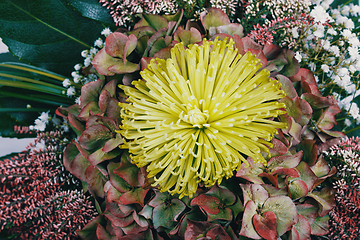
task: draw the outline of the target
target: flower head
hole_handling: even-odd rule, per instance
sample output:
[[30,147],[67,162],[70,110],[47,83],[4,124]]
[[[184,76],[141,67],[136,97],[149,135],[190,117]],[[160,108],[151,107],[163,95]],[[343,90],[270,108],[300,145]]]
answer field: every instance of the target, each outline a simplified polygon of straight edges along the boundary
[[181,197],[194,194],[197,189],[198,183],[202,181],[208,187],[214,185],[217,180],[220,184],[223,177],[231,178],[234,170],[239,170],[242,162],[247,164],[246,155],[258,162],[267,163],[260,151],[270,152],[266,146],[271,146],[270,140],[277,132],[276,128],[284,128],[285,124],[268,119],[286,113],[279,109],[286,107],[281,103],[275,101],[285,96],[284,91],[280,90],[281,84],[269,77],[269,72],[264,69],[260,71],[261,65],[256,57],[248,51],[243,57],[234,48],[232,39],[221,41],[217,39],[213,42],[204,40],[201,46],[194,44],[185,49],[183,43],[176,44],[171,50],[171,57],[165,60],[161,59],[152,60],[146,69],[141,72],[142,80],[131,82],[136,88],[120,85],[128,97],[129,104],[121,103],[121,115],[123,119],[120,133],[128,140],[127,144],[131,155],[132,162],[139,167],[147,166],[148,176],[154,178],[154,186],[158,185],[161,191],[168,191],[173,194],[178,193]]

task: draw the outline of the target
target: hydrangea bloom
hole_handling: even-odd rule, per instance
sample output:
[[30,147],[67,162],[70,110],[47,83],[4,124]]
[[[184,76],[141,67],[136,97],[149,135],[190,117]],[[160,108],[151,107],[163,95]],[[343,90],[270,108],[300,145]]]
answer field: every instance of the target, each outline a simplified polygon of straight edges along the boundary
[[147,69],[140,73],[144,80],[133,81],[135,88],[120,85],[127,95],[129,104],[123,103],[121,113],[123,119],[120,133],[126,138],[133,163],[140,167],[147,166],[148,178],[154,178],[154,186],[158,185],[161,191],[168,191],[173,194],[178,193],[181,197],[194,194],[197,189],[198,183],[202,181],[208,187],[214,185],[217,180],[220,184],[223,177],[230,178],[235,170],[239,170],[242,162],[247,164],[246,156],[253,158],[256,162],[267,163],[260,151],[269,152],[267,145],[272,146],[269,142],[277,132],[276,128],[284,128],[285,124],[268,119],[286,113],[279,108],[285,108],[284,104],[275,101],[285,96],[284,90],[280,90],[281,84],[269,77],[269,71],[264,69],[260,71],[261,65],[256,57],[248,51],[243,57],[234,48],[232,39],[220,41],[216,39],[214,42],[204,40],[201,46],[194,44],[185,50],[182,42],[171,49],[171,58],[152,60]]

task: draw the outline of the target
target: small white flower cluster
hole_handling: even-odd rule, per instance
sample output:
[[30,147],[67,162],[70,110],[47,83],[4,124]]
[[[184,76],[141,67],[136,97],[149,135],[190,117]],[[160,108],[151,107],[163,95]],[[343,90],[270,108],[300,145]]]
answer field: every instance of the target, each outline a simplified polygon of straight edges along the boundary
[[[266,8],[270,13],[273,19],[283,18],[289,16],[295,15],[299,15],[304,12],[308,12],[311,1],[309,0],[266,0],[262,1],[254,0],[249,0],[247,5],[245,9],[245,14],[248,15],[247,20],[256,16],[261,8],[263,13]],[[264,22],[266,24],[270,21],[268,20]]]
[[48,112],[42,112],[40,116],[34,121],[35,125],[33,125],[29,126],[30,130],[34,130],[43,131],[45,130],[46,126],[49,122],[50,117],[49,114],[50,111],[46,111]]
[[125,0],[121,1],[117,0],[98,0],[102,5],[110,10],[110,13],[114,21],[117,26],[128,27],[133,20],[133,16],[139,14],[143,13],[158,14],[162,13],[169,14],[174,14],[178,8],[176,0]]
[[[81,56],[85,58],[83,63],[79,63],[74,66],[74,70],[71,74],[72,78],[72,80],[71,80],[67,78],[63,81],[63,86],[67,88],[67,90],[63,92],[69,97],[72,97],[76,95],[76,90],[74,86],[72,85],[76,84],[80,84],[82,85],[92,81],[98,80],[98,76],[95,74],[84,74],[82,73],[82,69],[90,66],[91,62],[98,51],[105,46],[105,42],[104,42],[103,38],[98,38],[98,39],[94,41],[94,46],[90,48],[92,49],[85,50],[81,52]],[[105,37],[109,36],[112,32],[109,28],[106,28],[102,30],[101,35]],[[75,103],[79,103],[80,98],[79,97],[75,99]]]
[[36,130],[41,132],[45,131],[47,124],[51,121],[54,126],[59,127],[62,131],[67,132],[69,131],[69,128],[67,123],[66,120],[63,121],[57,117],[55,113],[52,117],[48,114],[50,114],[50,111],[46,111],[48,112],[42,112],[41,114],[34,122],[35,125],[30,125],[29,128],[31,130]]
[[234,15],[236,11],[236,6],[238,6],[238,0],[210,0],[210,3],[211,7],[219,8],[220,9],[227,13],[227,11],[229,11],[228,13],[232,15]]
[[[339,106],[348,112],[348,113],[359,125],[360,121],[359,107],[352,100],[360,94],[358,87],[358,73],[360,70],[360,53],[359,55],[360,45],[359,37],[354,31],[354,23],[351,18],[360,16],[360,6],[352,4],[346,5],[344,7],[336,9],[330,9],[329,7],[333,0],[320,0],[312,2],[315,4],[311,6],[312,10],[310,14],[314,19],[315,24],[309,28],[309,26],[304,26],[302,30],[302,41],[296,48],[295,58],[300,62],[302,67],[308,68],[315,73],[318,78],[319,89],[324,91],[329,88],[334,88],[334,83],[337,87],[329,92],[339,101]],[[345,124],[350,125],[351,121],[346,119]],[[340,88],[341,90],[335,90]]]

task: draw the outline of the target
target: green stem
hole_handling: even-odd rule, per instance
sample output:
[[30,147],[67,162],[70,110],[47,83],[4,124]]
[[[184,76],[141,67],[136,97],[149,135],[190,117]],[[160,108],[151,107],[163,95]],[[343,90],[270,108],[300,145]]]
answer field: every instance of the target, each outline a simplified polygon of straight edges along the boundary
[[51,87],[43,86],[41,86],[34,84],[23,82],[17,81],[13,81],[0,79],[0,85],[6,86],[10,87],[21,88],[29,90],[37,91],[60,96],[63,96],[62,91],[60,90],[55,89]]
[[73,99],[71,99],[65,96],[59,97],[55,97],[51,96],[50,100],[43,97],[45,97],[44,95],[38,96],[28,96],[21,94],[17,94],[9,92],[0,91],[0,95],[3,96],[12,97],[27,100],[31,101],[38,102],[45,104],[55,105],[57,107],[61,105],[66,105],[66,106],[70,105],[74,103]]
[[28,78],[19,76],[17,75],[9,74],[0,72],[0,77],[5,77],[9,78],[18,79],[18,80],[32,83],[39,85],[40,85],[52,88],[57,89],[62,91],[66,89],[63,87],[58,86],[53,84],[47,83],[41,81]]
[[48,108],[0,108],[0,113],[5,112],[45,112],[49,110]]
[[357,130],[360,129],[360,126],[358,126],[356,127],[344,132],[344,134],[346,134],[347,136],[347,134]]
[[30,66],[21,66],[24,64],[18,63],[2,63],[1,62],[0,67],[4,67],[21,70],[28,72],[30,72],[38,74],[45,76],[62,81],[66,78],[64,77],[53,73],[42,71],[43,70],[38,70],[34,67]]

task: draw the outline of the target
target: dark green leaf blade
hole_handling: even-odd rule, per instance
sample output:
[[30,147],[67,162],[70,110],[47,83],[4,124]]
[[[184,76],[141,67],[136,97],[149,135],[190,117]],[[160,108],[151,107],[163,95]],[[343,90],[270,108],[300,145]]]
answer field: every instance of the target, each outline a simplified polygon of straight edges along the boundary
[[113,19],[112,19],[108,9],[107,8],[102,6],[101,3],[100,4],[98,0],[64,0],[67,2],[78,11],[85,17],[101,22],[109,26],[113,26],[115,25]]
[[11,53],[23,60],[55,72],[64,74],[68,76],[72,70],[75,64],[83,61],[80,52],[85,49],[89,49],[93,42],[98,38],[103,27],[100,23],[84,17],[67,5],[64,0],[50,0],[46,1],[36,0],[7,0],[0,2],[0,36],[8,47]]

